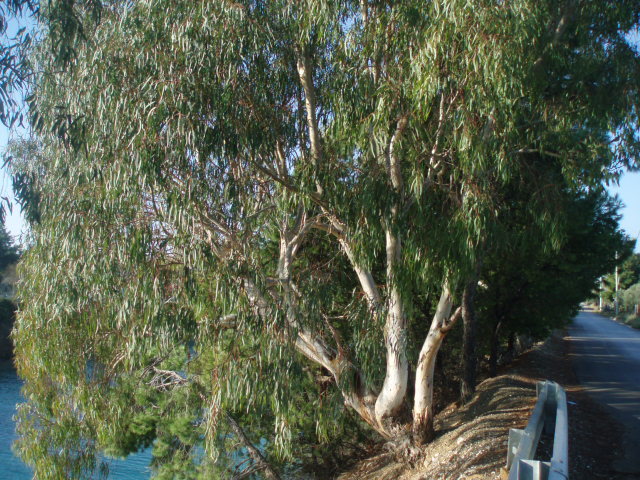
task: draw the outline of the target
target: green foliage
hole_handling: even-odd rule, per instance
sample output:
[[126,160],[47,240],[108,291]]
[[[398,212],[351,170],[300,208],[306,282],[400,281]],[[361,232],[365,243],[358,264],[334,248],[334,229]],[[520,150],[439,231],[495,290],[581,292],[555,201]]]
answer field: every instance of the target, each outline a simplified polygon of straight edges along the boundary
[[[13,287],[11,279],[11,270],[13,270],[20,256],[20,251],[18,246],[14,244],[13,240],[6,230],[4,224],[0,224],[0,280],[3,280],[3,288],[8,286]],[[17,308],[16,304],[10,298],[0,299],[0,358],[5,359],[12,358],[13,352],[13,346],[10,337],[10,333],[13,328],[15,319],[15,315]],[[4,291],[2,296],[8,296],[11,292],[12,288],[8,291]]]
[[8,299],[0,299],[0,359],[4,359],[4,360],[12,358],[13,352],[13,347],[10,338],[10,333],[14,324],[17,308],[14,302]]
[[550,331],[563,325],[574,315],[579,303],[587,298],[596,286],[598,279],[616,263],[616,253],[627,246],[628,240],[619,230],[619,203],[603,192],[593,192],[575,197],[570,195],[557,207],[564,219],[562,233],[565,240],[559,249],[544,249],[544,232],[526,229],[526,236],[510,250],[488,258],[485,280],[486,288],[480,290],[478,296],[482,320],[487,331],[499,323],[502,339],[514,334],[528,335],[536,339],[544,338]]
[[638,305],[640,305],[640,283],[636,283],[623,291],[621,296],[622,302],[623,307],[627,310],[632,310]]
[[[232,469],[236,439],[226,429],[222,412],[229,411],[247,428],[255,444],[265,437],[267,453],[285,461],[305,447],[300,440],[331,441],[344,432],[344,399],[325,368],[300,355],[300,336],[329,345],[336,362],[347,358],[363,372],[362,381],[375,392],[384,375],[384,305],[369,305],[354,270],[368,269],[386,306],[391,287],[399,289],[408,319],[407,351],[415,359],[444,277],[454,286],[469,273],[484,247],[514,237],[555,275],[576,276],[586,255],[583,246],[615,209],[585,192],[636,159],[638,57],[623,36],[638,20],[636,3],[620,1],[613,7],[576,6],[566,31],[553,34],[565,10],[557,2],[415,1],[367,4],[366,16],[356,1],[172,1],[107,2],[48,1],[41,41],[30,60],[38,73],[29,112],[38,137],[33,145],[14,146],[16,186],[32,221],[32,246],[22,262],[21,311],[14,336],[26,402],[19,411],[19,454],[33,466],[39,478],[90,477],[100,450],[119,457],[152,444],[154,473],[160,478],[197,478]],[[403,249],[396,266],[386,273],[386,234],[400,237]],[[287,274],[281,245],[297,233],[301,236]],[[309,62],[314,92],[306,92],[298,70]],[[363,389],[355,375],[344,374],[337,387]],[[399,159],[401,187],[389,179],[393,154]],[[575,219],[558,211],[557,199],[584,213]],[[556,249],[568,256],[578,252],[569,264],[544,253]],[[537,245],[525,240],[529,224],[535,226]],[[529,272],[536,283],[544,276],[541,271]],[[513,268],[529,260],[521,256],[512,262]],[[305,105],[316,102],[312,116]]]
[[12,187],[14,195],[24,217],[28,224],[34,224],[39,222],[40,218],[39,210],[40,196],[36,182],[46,174],[42,169],[45,163],[42,159],[42,147],[35,138],[19,138],[10,139],[3,155],[4,163],[9,166],[12,173]]

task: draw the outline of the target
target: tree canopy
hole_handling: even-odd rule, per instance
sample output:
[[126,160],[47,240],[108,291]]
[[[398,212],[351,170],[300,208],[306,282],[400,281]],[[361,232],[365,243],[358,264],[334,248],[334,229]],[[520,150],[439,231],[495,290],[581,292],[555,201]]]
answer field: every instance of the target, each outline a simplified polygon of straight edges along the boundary
[[[286,457],[299,432],[311,423],[320,439],[332,435],[348,408],[385,439],[410,436],[417,445],[433,436],[433,382],[435,359],[442,342],[460,315],[460,288],[512,219],[512,192],[527,191],[518,223],[542,231],[549,250],[562,246],[566,214],[556,201],[568,192],[578,197],[637,161],[638,55],[625,38],[640,16],[638,2],[467,1],[248,1],[230,2],[143,0],[136,2],[50,2],[42,24],[42,39],[29,60],[37,76],[30,104],[31,121],[38,132],[38,153],[16,164],[24,199],[34,208],[32,245],[22,265],[21,310],[14,335],[19,373],[26,379],[24,404],[19,408],[20,452],[42,478],[88,477],[99,449],[119,456],[153,444],[155,472],[161,479],[210,475],[229,436],[224,434],[225,411],[269,438],[269,448]],[[51,52],[63,37],[72,48]],[[78,19],[81,31],[67,25],[64,18]]]
[[569,320],[575,312],[580,302],[590,297],[599,278],[611,270],[618,261],[617,254],[628,248],[631,242],[618,227],[620,204],[603,192],[595,191],[565,198],[563,207],[567,213],[562,226],[564,241],[559,249],[545,249],[541,232],[531,232],[519,242],[509,242],[507,247],[487,256],[483,279],[487,287],[480,291],[478,301],[482,316],[487,328],[499,329],[499,336],[507,337],[513,334],[524,334],[536,339],[545,337],[549,331],[562,325],[561,320]]

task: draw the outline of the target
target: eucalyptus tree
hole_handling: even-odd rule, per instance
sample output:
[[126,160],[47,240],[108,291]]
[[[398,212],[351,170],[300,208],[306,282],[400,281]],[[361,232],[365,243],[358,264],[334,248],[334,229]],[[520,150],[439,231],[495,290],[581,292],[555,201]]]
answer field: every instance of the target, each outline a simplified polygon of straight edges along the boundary
[[[478,250],[504,200],[502,185],[534,182],[530,206],[538,223],[553,226],[554,208],[547,193],[563,186],[536,182],[536,172],[552,169],[575,187],[596,183],[617,164],[636,161],[637,56],[623,36],[638,20],[636,2],[617,2],[615,7],[537,2],[436,1],[432,2],[278,1],[209,2],[144,0],[137,2],[107,2],[96,21],[87,22],[66,70],[42,47],[32,60],[39,75],[31,106],[33,123],[40,132],[44,153],[20,169],[39,208],[33,243],[22,266],[24,306],[14,335],[27,403],[20,409],[21,453],[42,474],[79,475],[93,464],[96,448],[122,455],[153,442],[158,474],[207,473],[215,453],[224,412],[242,414],[241,424],[252,425],[262,413],[273,419],[273,447],[285,452],[311,404],[320,433],[331,425],[322,408],[339,406],[326,397],[329,391],[385,439],[412,437],[418,445],[433,436],[433,382],[435,358],[446,335],[461,314],[457,288],[473,270]],[[51,14],[43,45],[62,28]]]

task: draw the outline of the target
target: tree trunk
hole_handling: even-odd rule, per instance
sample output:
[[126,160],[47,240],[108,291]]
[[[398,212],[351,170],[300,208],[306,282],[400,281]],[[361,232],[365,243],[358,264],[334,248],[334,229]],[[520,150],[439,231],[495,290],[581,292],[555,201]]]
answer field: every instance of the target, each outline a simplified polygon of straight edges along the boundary
[[394,277],[393,268],[399,259],[400,249],[400,240],[387,230],[387,250],[388,278],[393,284],[389,297],[387,317],[385,327],[386,363],[386,373],[382,389],[377,399],[375,407],[375,415],[381,426],[384,418],[396,415],[404,403],[408,382],[408,363],[406,355],[406,320],[399,290]]
[[510,331],[508,338],[507,349],[507,355],[508,359],[512,359],[515,355],[516,341],[516,335],[514,331]]
[[489,371],[489,377],[495,377],[497,373],[497,361],[499,341],[499,333],[501,325],[501,321],[496,321],[493,328],[491,333],[490,346]]
[[399,295],[393,295],[390,304],[386,328],[385,342],[387,347],[386,364],[386,373],[382,389],[376,401],[375,412],[378,422],[382,424],[384,418],[396,415],[404,403],[408,382],[408,363],[406,355],[406,323],[400,303]]
[[[386,257],[386,279],[390,288],[387,315],[384,333],[386,350],[386,373],[383,385],[375,406],[375,413],[378,423],[382,426],[384,417],[391,417],[396,415],[404,403],[408,384],[408,363],[406,355],[406,318],[396,274],[401,262],[401,238],[395,229],[401,205],[397,202],[392,206],[390,218],[385,223]],[[407,116],[398,119],[396,129],[389,142],[387,153],[387,169],[392,188],[400,196],[403,190],[403,180],[400,165],[400,160],[396,154],[397,145],[407,124]]]
[[443,332],[438,328],[433,328],[433,325],[421,350],[416,372],[416,380],[412,432],[415,444],[422,445],[432,440],[435,435],[433,424],[433,398],[434,370],[437,354],[444,338]]
[[421,350],[416,369],[412,434],[415,444],[422,445],[434,438],[435,433],[433,426],[433,401],[434,369],[438,352],[447,333],[457,318],[460,309],[449,319],[452,307],[452,298],[447,283],[445,282],[435,314],[432,320],[429,332]]
[[462,373],[460,394],[461,400],[464,404],[475,392],[476,384],[476,379],[477,359],[476,355],[477,337],[477,320],[475,312],[475,303],[474,303],[478,280],[477,275],[473,275],[465,286],[462,301],[463,336],[462,357]]

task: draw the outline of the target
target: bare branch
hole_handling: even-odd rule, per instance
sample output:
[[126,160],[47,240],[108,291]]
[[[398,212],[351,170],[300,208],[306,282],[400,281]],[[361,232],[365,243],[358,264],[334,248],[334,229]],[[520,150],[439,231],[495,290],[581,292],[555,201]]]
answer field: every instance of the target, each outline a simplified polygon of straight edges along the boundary
[[388,173],[391,179],[393,187],[396,191],[400,191],[402,188],[403,182],[400,165],[396,150],[396,146],[406,127],[408,122],[408,115],[403,115],[398,120],[396,129],[390,140],[388,150],[388,158],[387,162],[388,166]]
[[445,323],[443,325],[440,329],[443,333],[450,331],[458,320],[461,318],[462,314],[462,308],[460,305]]
[[381,296],[372,274],[371,271],[359,265],[356,260],[355,255],[346,235],[346,227],[336,218],[326,214],[322,216],[328,219],[331,224],[327,225],[319,220],[323,217],[318,217],[318,221],[313,224],[313,228],[324,231],[334,236],[339,242],[343,250],[350,262],[358,278],[367,299],[369,306],[372,311],[378,311],[381,304]]
[[154,366],[150,366],[150,371],[154,372],[154,377],[147,383],[160,391],[165,391],[177,387],[182,386],[188,383],[188,379],[174,371],[160,369]]
[[[260,452],[252,443],[246,435],[243,430],[236,421],[229,413],[225,411],[226,419],[235,435],[246,448],[247,452],[254,462],[257,470],[263,471],[265,477],[269,480],[280,480],[279,476],[270,464],[266,460]],[[234,478],[243,478],[237,476]]]

